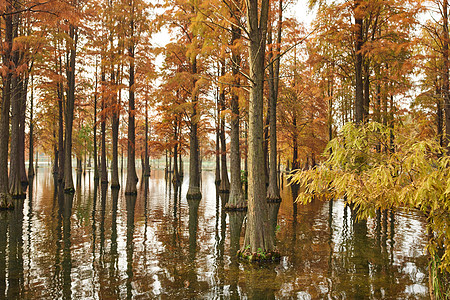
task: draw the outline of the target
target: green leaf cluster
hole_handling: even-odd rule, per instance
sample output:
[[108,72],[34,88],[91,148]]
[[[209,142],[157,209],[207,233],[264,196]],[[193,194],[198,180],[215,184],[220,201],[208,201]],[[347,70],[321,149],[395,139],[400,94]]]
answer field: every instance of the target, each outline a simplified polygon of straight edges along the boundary
[[292,182],[300,185],[299,195],[297,201],[307,203],[319,196],[323,199],[333,199],[342,198],[356,209],[358,218],[365,218],[374,216],[377,209],[386,209],[403,207],[422,211],[427,218],[430,237],[427,250],[433,256],[439,253],[440,261],[439,267],[441,271],[450,272],[450,159],[445,148],[441,147],[436,138],[422,138],[419,131],[412,125],[399,125],[394,128],[375,122],[359,125],[351,123],[345,125],[338,136],[329,143],[325,151],[326,161],[313,169],[305,171],[298,171],[291,175]]

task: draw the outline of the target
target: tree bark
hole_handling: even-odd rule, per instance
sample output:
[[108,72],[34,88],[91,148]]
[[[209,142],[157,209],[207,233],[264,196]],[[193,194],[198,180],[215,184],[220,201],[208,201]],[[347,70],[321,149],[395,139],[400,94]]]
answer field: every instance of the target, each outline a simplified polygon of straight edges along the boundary
[[262,0],[260,8],[257,0],[247,0],[247,26],[250,42],[249,53],[250,85],[249,110],[249,135],[248,140],[249,144],[248,155],[249,172],[248,181],[248,205],[247,224],[243,248],[250,246],[249,250],[254,253],[261,249],[265,252],[272,252],[274,249],[274,243],[273,234],[270,232],[272,228],[269,217],[268,204],[266,200],[266,187],[264,175],[263,132],[263,94],[264,72],[264,61],[266,41],[269,1],[267,0]]
[[[114,91],[113,100],[112,126],[112,166],[111,164],[112,169],[111,180],[111,188],[119,189],[120,187],[119,179],[118,164],[118,146],[119,124],[119,105],[117,102],[117,95]],[[115,84],[114,70],[112,73],[112,84],[116,85]]]
[[[200,178],[201,174],[200,169],[199,146],[198,135],[198,125],[199,117],[197,105],[198,105],[198,97],[193,91],[192,100],[192,110],[190,118],[190,156],[189,179],[189,186],[188,191],[186,195],[187,199],[201,199],[202,195],[200,189]],[[196,77],[197,71],[197,59],[198,58],[194,57],[191,63],[191,73]],[[193,80],[193,90],[194,92],[197,79],[195,78]]]
[[11,140],[10,163],[9,188],[10,193],[13,198],[19,198],[23,196],[23,191],[21,183],[20,168],[19,163],[20,165],[20,137],[19,130],[20,119],[22,92],[23,91],[22,87],[23,83],[22,78],[17,75],[13,76],[12,83],[11,111]]
[[101,79],[101,83],[103,86],[102,90],[101,109],[102,110],[101,117],[101,156],[100,169],[101,183],[103,184],[108,182],[107,166],[106,157],[106,116],[105,114],[106,102],[105,83],[106,79],[104,70],[102,70]]
[[363,44],[363,36],[362,38],[363,30],[363,22],[362,13],[360,10],[361,0],[355,0],[355,4],[354,15],[356,28],[355,45],[355,117],[356,123],[360,123],[364,122],[364,109],[363,80],[362,76],[363,60],[361,49]]
[[68,62],[69,64],[66,71],[68,84],[67,97],[67,101],[65,115],[65,122],[66,120],[65,129],[66,127],[65,136],[65,144],[64,148],[65,152],[64,173],[64,191],[67,193],[74,193],[74,189],[72,171],[72,132],[74,112],[75,92],[75,72],[76,52],[76,48],[78,37],[78,29],[74,25],[70,24],[69,27],[69,36],[71,40],[69,44]]
[[20,179],[22,186],[26,187],[28,184],[28,179],[25,166],[25,125],[26,113],[27,101],[28,81],[29,81],[28,77],[28,73],[25,73],[23,79],[22,87],[20,111],[19,130],[19,163]]
[[[130,195],[137,195],[137,189],[136,185],[137,181],[137,177],[135,163],[135,151],[136,147],[135,138],[135,100],[134,85],[135,81],[134,58],[134,53],[135,49],[134,42],[130,40],[129,53],[130,62],[129,73],[129,102],[128,125],[128,143],[127,174],[127,178],[126,185],[125,194]],[[130,38],[133,39],[134,35],[134,1],[132,0],[130,2],[131,9],[130,34]]]
[[[220,123],[220,135],[221,157],[221,180],[219,190],[222,193],[229,193],[230,185],[228,175],[227,160],[226,155],[227,151],[226,150],[225,127],[225,117],[222,112],[225,110],[225,91],[223,86],[219,96],[219,104],[221,108]],[[225,76],[225,61],[224,58],[221,62],[221,76]]]
[[[34,113],[34,90],[33,77],[31,77],[31,85],[30,106],[30,111],[29,132],[29,156],[28,177],[31,181],[35,174],[34,169],[33,157],[34,153],[34,135],[33,137],[34,131],[33,115]],[[55,151],[55,164],[57,164],[57,151]],[[54,167],[53,173],[55,174],[56,167],[55,169]],[[54,138],[56,135],[54,130],[54,132]],[[56,144],[54,144],[55,146],[55,150],[56,148]]]
[[[12,46],[13,37],[12,30],[12,15],[8,15],[4,17],[5,23],[5,30],[6,46],[5,53],[3,56],[3,63],[7,69],[7,74],[3,76],[2,80],[3,84],[2,102],[0,106],[1,111],[0,120],[0,140],[5,142],[0,142],[0,208],[4,209],[12,206],[11,198],[9,193],[8,172],[9,125],[9,121],[11,94],[11,87],[12,73],[10,69],[11,61],[11,57],[10,57]],[[7,6],[7,11],[11,10],[10,6]]]
[[270,202],[281,202],[281,198],[277,178],[277,136],[276,127],[278,89],[279,85],[279,79],[280,57],[277,56],[281,54],[280,53],[282,22],[282,0],[279,0],[279,8],[277,32],[276,49],[275,53],[270,52],[270,59],[277,57],[274,62],[269,65],[269,93],[270,91],[269,104],[270,108],[269,123],[270,141],[269,148],[269,182],[267,194],[267,200]]
[[443,58],[444,62],[443,79],[443,90],[444,100],[445,122],[445,147],[450,150],[450,102],[449,79],[449,66],[450,68],[449,59],[449,39],[448,16],[448,0],[443,0],[443,5],[442,9],[443,13],[443,32],[444,36],[443,41]]
[[220,189],[221,176],[220,169],[220,115],[219,94],[219,90],[217,87],[216,102],[216,114],[217,112],[216,121],[216,129],[215,136],[216,134],[215,153],[215,160],[216,164],[215,173],[215,182],[217,189]]
[[98,180],[99,178],[98,163],[98,159],[97,138],[97,110],[98,90],[98,81],[97,64],[97,60],[96,62],[95,81],[94,102],[94,113],[93,140],[93,148],[94,168],[94,181]]
[[[238,41],[241,37],[241,30],[236,26],[232,25],[232,35],[231,44],[233,47],[231,61],[232,65],[233,83],[236,88],[232,88],[231,93],[230,105],[231,111],[230,134],[230,175],[231,179],[229,200],[225,207],[228,209],[245,209],[247,205],[244,198],[241,180],[241,165],[240,142],[240,127],[239,129],[240,117],[238,89],[240,82],[239,78],[240,60],[240,55],[235,46]],[[236,248],[234,252],[238,251]]]

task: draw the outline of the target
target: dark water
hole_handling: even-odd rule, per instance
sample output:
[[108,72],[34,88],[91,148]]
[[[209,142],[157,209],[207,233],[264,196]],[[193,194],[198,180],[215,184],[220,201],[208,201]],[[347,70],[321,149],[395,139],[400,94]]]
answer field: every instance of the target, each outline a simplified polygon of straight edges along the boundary
[[425,232],[424,219],[416,212],[381,212],[378,217],[363,224],[353,225],[350,214],[341,201],[319,202],[297,207],[295,217],[290,188],[284,190],[278,220],[277,241],[280,252],[284,255],[279,264],[256,266],[237,262],[234,256],[239,240],[239,226],[244,214],[228,215],[222,211],[220,198],[216,197],[213,172],[203,172],[203,198],[200,202],[186,201],[187,177],[178,191],[165,181],[163,171],[154,170],[148,182],[140,181],[138,197],[126,197],[121,193],[115,193],[107,186],[94,186],[93,174],[89,172],[77,179],[77,192],[73,197],[58,193],[48,168],[39,168],[30,195],[15,211],[0,213],[0,298],[15,299],[126,299],[241,299],[420,299],[428,297],[427,259],[424,254]]

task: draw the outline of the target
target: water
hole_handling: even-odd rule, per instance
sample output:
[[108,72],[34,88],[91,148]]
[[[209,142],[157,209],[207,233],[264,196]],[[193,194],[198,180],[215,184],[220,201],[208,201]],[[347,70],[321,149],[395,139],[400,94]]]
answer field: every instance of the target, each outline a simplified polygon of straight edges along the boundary
[[186,202],[188,178],[184,178],[180,191],[165,181],[163,171],[153,170],[147,184],[143,181],[138,184],[138,197],[125,197],[122,192],[114,193],[106,186],[95,187],[92,172],[77,178],[77,191],[73,197],[57,193],[49,168],[39,168],[33,184],[31,195],[12,212],[0,212],[0,298],[43,299],[190,299],[324,299],[428,299],[428,282],[427,259],[423,252],[426,239],[424,218],[417,212],[383,212],[365,225],[352,225],[350,214],[341,201],[325,202],[318,201],[306,206],[298,206],[294,213],[290,188],[285,188],[278,218],[277,245],[283,256],[280,264],[250,265],[236,261],[234,254],[240,239],[239,226],[244,214],[228,215],[222,211],[220,198],[216,197],[213,172],[204,172],[202,180],[203,200]]

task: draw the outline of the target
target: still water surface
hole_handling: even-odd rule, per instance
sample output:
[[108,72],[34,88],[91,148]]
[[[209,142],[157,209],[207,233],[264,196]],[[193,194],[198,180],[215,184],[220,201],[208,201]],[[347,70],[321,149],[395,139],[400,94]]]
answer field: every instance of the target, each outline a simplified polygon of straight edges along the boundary
[[28,196],[13,212],[0,212],[0,298],[15,299],[191,299],[407,299],[428,299],[427,259],[423,250],[426,239],[424,218],[418,212],[386,211],[364,224],[353,225],[350,212],[341,201],[319,202],[293,208],[291,188],[282,190],[283,199],[278,216],[277,245],[283,256],[280,263],[258,266],[237,262],[234,255],[238,247],[240,223],[245,216],[241,213],[227,214],[222,210],[221,197],[216,194],[213,172],[204,172],[202,180],[203,199],[199,202],[186,200],[188,177],[184,178],[181,189],[174,190],[172,184],[165,180],[163,171],[153,169],[149,181],[139,181],[137,197],[129,197],[113,191],[106,185],[95,186],[92,172],[76,177],[77,191],[73,197],[59,193],[49,168],[39,168]]

